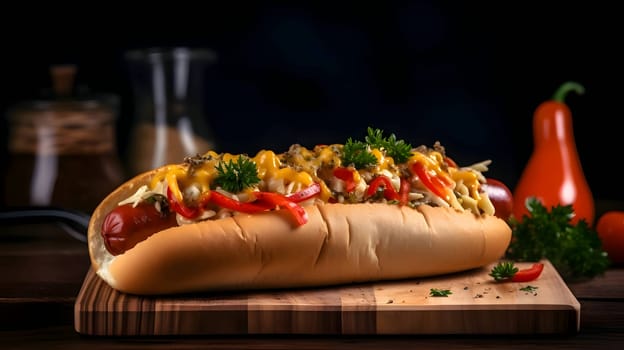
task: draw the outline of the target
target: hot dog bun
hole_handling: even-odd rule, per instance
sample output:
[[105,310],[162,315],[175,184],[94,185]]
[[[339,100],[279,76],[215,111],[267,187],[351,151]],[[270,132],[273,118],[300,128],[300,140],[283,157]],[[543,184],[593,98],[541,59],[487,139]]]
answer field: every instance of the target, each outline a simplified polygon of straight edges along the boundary
[[486,265],[502,257],[510,242],[511,230],[505,221],[491,215],[478,215],[449,208],[423,205],[414,208],[383,203],[344,204],[330,203],[305,206],[310,220],[304,225],[296,227],[284,209],[254,214],[239,214],[232,217],[173,227],[159,232],[120,255],[114,256],[107,251],[100,232],[104,218],[119,202],[150,181],[156,169],[129,180],[105,198],[92,214],[88,232],[89,249],[92,265],[97,274],[115,289],[127,293],[149,295],[225,290],[308,287],[383,280],[431,276],[462,271]]

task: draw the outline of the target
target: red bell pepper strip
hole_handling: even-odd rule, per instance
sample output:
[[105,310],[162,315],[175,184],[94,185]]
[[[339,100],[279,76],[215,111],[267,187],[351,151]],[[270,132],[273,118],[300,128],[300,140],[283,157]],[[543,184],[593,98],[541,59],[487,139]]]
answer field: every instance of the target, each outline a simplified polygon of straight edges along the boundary
[[447,156],[443,158],[445,163],[448,167],[458,168],[458,166],[455,161],[451,158]]
[[220,207],[229,209],[234,211],[246,213],[255,213],[267,210],[272,208],[271,206],[257,203],[258,202],[242,202],[235,199],[229,197],[217,191],[211,191],[210,201]]
[[[242,202],[227,196],[217,191],[211,191],[208,195],[204,195],[200,201],[204,205],[210,202],[220,207],[243,213],[256,213],[272,209],[276,207],[282,207],[287,209],[294,217],[298,225],[304,225],[308,220],[308,216],[306,211],[299,204],[283,195],[277,193],[265,192],[258,192],[253,194],[257,199],[253,202]],[[189,207],[181,203],[177,202],[170,189],[167,189],[167,196],[171,207],[174,211],[187,218],[192,219],[198,216],[201,212],[201,207]],[[316,184],[317,186],[313,185],[297,193],[293,194],[296,199],[304,200],[300,198],[308,198],[320,192],[320,185]]]
[[514,274],[510,281],[514,282],[526,282],[534,280],[538,278],[542,272],[544,267],[544,263],[534,263],[531,267],[526,269],[520,270]]
[[347,193],[353,192],[356,186],[354,173],[353,173],[355,170],[345,167],[338,167],[334,169],[333,174],[336,177],[344,181],[346,186],[345,188]]
[[411,187],[411,185],[409,181],[405,178],[401,178],[400,186],[400,190],[398,195],[399,197],[399,201],[400,205],[406,205],[408,202],[408,198]]
[[425,168],[423,164],[419,162],[412,163],[412,170],[419,178],[428,189],[439,197],[448,200],[449,194],[448,192],[449,190],[447,186],[442,179],[436,176],[432,176]]
[[399,195],[393,187],[390,179],[387,176],[381,175],[374,178],[370,183],[366,193],[369,197],[374,195],[378,190],[380,186],[384,186],[384,198],[389,200],[393,200],[400,201]]
[[277,206],[287,209],[293,216],[295,220],[299,226],[305,224],[308,220],[308,215],[304,208],[298,204],[290,200],[283,195],[277,193],[267,192],[259,192],[254,194],[258,201]]
[[292,201],[297,203],[308,199],[313,197],[321,192],[321,188],[320,184],[315,182],[309,186],[295,193],[290,194],[285,197]]
[[176,199],[169,187],[167,189],[167,196],[170,207],[177,213],[188,219],[192,219],[199,215],[200,211],[199,208],[191,207],[186,206],[184,203],[179,203]]

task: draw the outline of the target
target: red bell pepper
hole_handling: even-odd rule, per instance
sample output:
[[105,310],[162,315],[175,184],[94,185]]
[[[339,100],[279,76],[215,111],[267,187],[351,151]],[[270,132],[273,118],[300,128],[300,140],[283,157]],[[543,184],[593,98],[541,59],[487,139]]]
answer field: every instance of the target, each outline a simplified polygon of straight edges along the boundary
[[370,183],[366,194],[370,197],[374,195],[378,190],[380,186],[384,186],[384,198],[389,200],[393,200],[400,201],[399,195],[393,187],[390,179],[387,176],[381,175],[374,178]]
[[534,263],[531,267],[526,269],[520,270],[514,274],[510,281],[514,282],[526,282],[534,280],[538,278],[542,272],[544,267],[544,263]]
[[448,200],[449,194],[449,187],[450,185],[448,179],[442,179],[437,176],[433,176],[428,172],[423,164],[419,162],[416,162],[411,165],[412,170],[419,178],[428,189],[439,197]]
[[347,193],[353,192],[356,186],[354,173],[355,169],[344,167],[338,167],[334,169],[333,174],[336,177],[344,181],[345,183],[345,188]]
[[308,220],[308,215],[304,208],[298,204],[290,200],[283,195],[277,193],[267,192],[259,192],[255,194],[257,201],[262,202],[287,209],[293,216],[295,220],[299,226],[305,224]]
[[191,207],[187,206],[183,203],[178,202],[169,187],[167,189],[167,196],[169,204],[172,210],[186,218],[192,219],[198,216],[200,212],[199,208]]
[[400,186],[400,190],[398,195],[399,197],[399,201],[400,205],[406,205],[408,202],[408,197],[411,187],[411,185],[407,178],[401,178]]
[[458,166],[455,161],[451,158],[447,156],[445,157],[444,158],[444,163],[449,167],[458,168]]
[[292,201],[297,203],[308,199],[313,197],[321,192],[321,188],[320,184],[315,182],[309,186],[295,193],[287,195],[286,198],[287,198]]
[[242,202],[235,199],[229,197],[217,191],[211,191],[210,201],[220,207],[226,208],[234,211],[246,213],[255,213],[267,210],[272,208],[270,205],[262,204],[255,202]]
[[253,202],[242,202],[227,196],[217,191],[211,191],[200,198],[200,206],[196,207],[188,207],[183,203],[179,203],[169,188],[167,190],[167,195],[170,206],[176,212],[188,219],[192,219],[198,216],[201,212],[203,207],[210,202],[220,207],[243,213],[256,213],[272,209],[278,207],[286,208],[294,217],[298,225],[304,225],[308,220],[308,216],[306,211],[297,202],[310,198],[320,192],[320,184],[316,183],[300,191],[290,195],[289,197],[277,193],[265,192],[257,192],[253,194],[257,199]]

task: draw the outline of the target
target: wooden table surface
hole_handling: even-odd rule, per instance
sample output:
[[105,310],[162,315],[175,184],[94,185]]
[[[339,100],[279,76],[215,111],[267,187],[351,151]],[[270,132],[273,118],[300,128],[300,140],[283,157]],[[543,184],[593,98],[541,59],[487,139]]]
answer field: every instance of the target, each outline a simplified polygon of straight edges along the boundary
[[206,336],[202,337],[110,338],[82,336],[73,329],[74,303],[90,265],[86,245],[66,234],[57,224],[25,223],[0,226],[0,292],[0,349],[54,348],[65,349],[114,349],[121,348],[144,349],[185,349],[189,348],[228,349],[242,348],[251,349],[333,349],[337,348],[356,349],[445,348],[500,348],[513,349],[594,348],[607,349],[624,343],[624,268],[611,268],[605,275],[588,280],[569,284],[570,289],[581,304],[581,325],[579,333],[565,336],[439,336]]

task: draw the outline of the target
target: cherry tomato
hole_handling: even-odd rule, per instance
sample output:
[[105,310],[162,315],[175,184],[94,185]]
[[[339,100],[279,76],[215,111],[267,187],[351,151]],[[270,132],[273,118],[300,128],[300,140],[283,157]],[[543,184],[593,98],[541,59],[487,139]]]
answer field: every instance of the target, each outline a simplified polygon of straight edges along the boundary
[[596,231],[601,240],[604,251],[608,253],[609,259],[615,264],[624,264],[624,211],[619,211],[615,210],[613,211],[609,211],[603,214],[599,219],[596,226]]
[[496,216],[504,220],[508,220],[512,214],[513,208],[513,196],[510,190],[502,181],[491,178],[487,178],[485,183],[480,187],[487,193],[490,200],[495,208],[495,216]]

